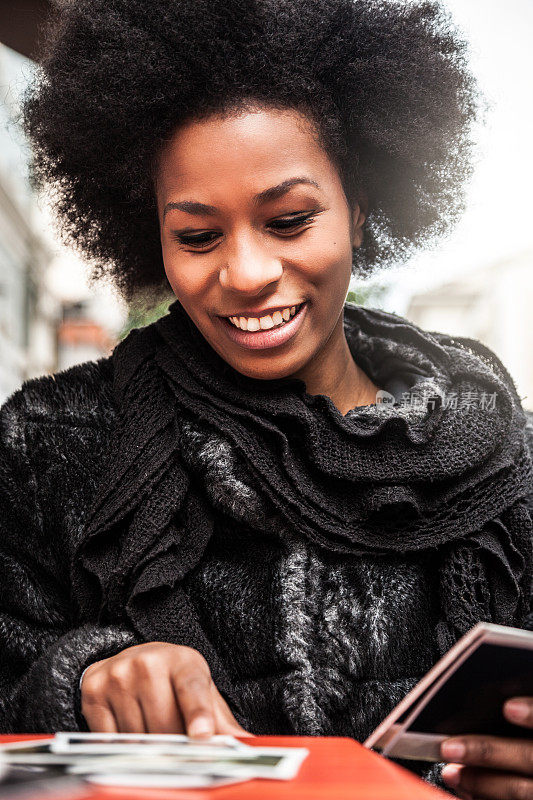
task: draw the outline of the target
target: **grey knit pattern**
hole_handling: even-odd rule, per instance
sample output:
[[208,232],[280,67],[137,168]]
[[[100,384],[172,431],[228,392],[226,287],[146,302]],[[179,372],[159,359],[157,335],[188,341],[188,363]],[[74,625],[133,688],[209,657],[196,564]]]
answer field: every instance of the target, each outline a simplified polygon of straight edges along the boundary
[[[287,531],[252,486],[246,483],[236,458],[225,439],[188,422],[182,426],[181,451],[190,470],[203,477],[205,490],[214,506],[234,523],[218,526],[200,565],[185,578],[184,586],[218,651],[223,653],[229,666],[244,724],[254,733],[286,733],[298,735],[346,735],[362,741],[423,675],[436,659],[428,633],[435,626],[437,597],[431,579],[431,563],[419,557],[350,558],[324,551],[301,536]],[[441,786],[440,765],[401,762],[429,781]],[[263,643],[255,661],[252,655],[260,639]],[[269,563],[266,581],[263,567]]]

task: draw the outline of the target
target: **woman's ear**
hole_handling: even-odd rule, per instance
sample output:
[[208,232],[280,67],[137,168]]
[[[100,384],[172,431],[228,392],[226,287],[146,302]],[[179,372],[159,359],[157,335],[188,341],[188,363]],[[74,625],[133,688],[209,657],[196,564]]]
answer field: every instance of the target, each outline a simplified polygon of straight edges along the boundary
[[354,248],[358,248],[362,245],[364,235],[363,226],[367,216],[368,210],[368,205],[365,197],[360,197],[352,211],[352,245]]

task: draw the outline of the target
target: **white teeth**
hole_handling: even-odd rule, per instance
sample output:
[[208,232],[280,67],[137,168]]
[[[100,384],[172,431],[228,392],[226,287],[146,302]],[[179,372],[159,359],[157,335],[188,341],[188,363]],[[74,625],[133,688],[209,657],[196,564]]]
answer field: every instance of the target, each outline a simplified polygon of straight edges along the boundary
[[260,318],[259,323],[260,323],[260,327],[262,330],[266,330],[271,328],[274,327],[274,322],[272,317],[270,316],[267,316]]
[[259,318],[249,318],[233,316],[228,318],[232,324],[246,331],[266,330],[283,324],[291,318],[296,313],[296,305],[281,311],[277,311],[270,315]]

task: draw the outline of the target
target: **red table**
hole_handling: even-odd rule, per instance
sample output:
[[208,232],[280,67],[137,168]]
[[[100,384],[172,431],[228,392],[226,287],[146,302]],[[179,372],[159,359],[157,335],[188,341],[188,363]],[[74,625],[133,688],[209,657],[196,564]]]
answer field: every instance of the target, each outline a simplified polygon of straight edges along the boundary
[[[431,786],[408,771],[367,749],[353,739],[341,737],[310,737],[262,736],[241,739],[248,744],[262,746],[291,746],[307,748],[310,752],[300,769],[298,776],[292,781],[274,781],[263,779],[255,779],[242,784],[206,790],[201,789],[185,790],[99,788],[87,794],[87,800],[361,800],[446,800],[450,800],[450,795]],[[5,736],[0,736],[0,743],[38,737],[34,736]]]

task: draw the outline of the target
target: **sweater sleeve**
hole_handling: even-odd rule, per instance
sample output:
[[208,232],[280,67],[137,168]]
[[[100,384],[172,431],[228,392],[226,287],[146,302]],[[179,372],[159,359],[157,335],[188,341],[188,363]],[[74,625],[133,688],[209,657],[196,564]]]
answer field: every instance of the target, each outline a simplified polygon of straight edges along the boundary
[[39,501],[36,479],[26,451],[26,422],[19,389],[0,409],[0,732],[46,732],[88,730],[79,708],[79,681],[84,668],[93,662],[112,655],[139,642],[135,632],[123,626],[88,624],[78,627],[73,619],[73,605],[70,599],[68,552],[65,542],[43,531],[43,511],[46,507],[46,497]]
[[[526,438],[531,456],[533,460],[533,411],[529,410],[525,410],[526,420],[526,425],[525,430]],[[531,487],[531,491],[528,497],[528,508],[533,520],[533,484]]]

